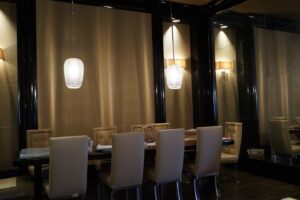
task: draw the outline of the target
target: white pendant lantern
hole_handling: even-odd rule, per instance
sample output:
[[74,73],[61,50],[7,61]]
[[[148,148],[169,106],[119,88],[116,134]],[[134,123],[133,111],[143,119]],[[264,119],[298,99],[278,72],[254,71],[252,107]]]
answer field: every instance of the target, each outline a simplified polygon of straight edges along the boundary
[[64,65],[64,73],[65,83],[68,89],[79,89],[81,86],[83,81],[84,71],[84,65],[82,61],[78,58],[69,58],[65,60]]
[[184,69],[180,66],[175,64],[171,64],[173,65],[169,65],[165,70],[166,77],[167,81],[167,85],[169,89],[180,89],[181,87],[183,76]]
[[168,88],[171,89],[176,90],[181,88],[184,70],[184,68],[176,63],[175,55],[174,40],[174,34],[173,27],[174,19],[172,15],[172,3],[170,7],[171,19],[171,28],[172,44],[173,62],[172,64],[167,66],[167,68],[165,68],[165,72],[167,83]]
[[[66,87],[70,89],[79,89],[82,85],[84,74],[84,65],[81,59],[77,58],[67,58],[64,63],[64,76]],[[72,45],[73,55],[74,53],[75,47],[75,43],[74,24],[74,11],[73,6],[74,8],[74,4],[73,0],[72,1]]]

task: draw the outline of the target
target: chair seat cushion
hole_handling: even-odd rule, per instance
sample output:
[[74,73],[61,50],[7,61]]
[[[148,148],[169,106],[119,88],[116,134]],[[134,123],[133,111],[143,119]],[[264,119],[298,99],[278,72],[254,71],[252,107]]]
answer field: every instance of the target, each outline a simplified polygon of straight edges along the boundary
[[[42,178],[47,178],[49,174],[49,164],[44,164],[42,165],[41,174]],[[31,176],[35,176],[34,175],[35,168],[34,165],[29,165],[28,168],[28,172]]]
[[149,168],[145,170],[146,176],[149,180],[155,183],[160,184],[172,182],[181,181],[181,178],[177,179],[171,178],[173,177],[166,179],[161,179],[157,178],[155,172],[154,168]]
[[113,185],[112,184],[111,173],[109,172],[102,172],[100,173],[99,174],[100,182],[101,182],[106,185],[113,189],[114,189]]
[[230,154],[222,153],[221,156],[221,164],[237,163],[238,161],[238,156]]
[[300,145],[291,145],[292,151],[294,153],[300,153]]
[[197,173],[195,164],[186,164],[184,167],[184,171],[186,171],[192,174],[193,176],[198,178],[211,176],[215,176],[219,174],[218,172],[206,173]]
[[146,176],[150,181],[155,182],[157,181],[155,177],[155,172],[153,168],[150,168],[146,170]]

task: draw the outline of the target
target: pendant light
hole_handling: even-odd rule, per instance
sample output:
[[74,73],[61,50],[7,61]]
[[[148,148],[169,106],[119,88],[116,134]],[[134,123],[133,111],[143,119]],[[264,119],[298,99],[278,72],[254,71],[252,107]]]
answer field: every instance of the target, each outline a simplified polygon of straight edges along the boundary
[[168,65],[165,70],[167,85],[169,89],[175,89],[173,90],[180,89],[181,87],[183,77],[183,73],[184,71],[183,67],[175,63],[175,56],[174,37],[174,32],[173,28],[174,24],[172,13],[172,4],[170,5],[171,21],[171,26],[172,52],[173,60],[172,64]]
[[[79,89],[81,86],[83,81],[84,71],[84,65],[80,58],[71,57],[73,58],[67,58],[64,63],[64,76],[66,87],[70,89]],[[72,52],[74,56],[75,43],[74,28],[74,4],[73,0],[72,1],[72,46]]]

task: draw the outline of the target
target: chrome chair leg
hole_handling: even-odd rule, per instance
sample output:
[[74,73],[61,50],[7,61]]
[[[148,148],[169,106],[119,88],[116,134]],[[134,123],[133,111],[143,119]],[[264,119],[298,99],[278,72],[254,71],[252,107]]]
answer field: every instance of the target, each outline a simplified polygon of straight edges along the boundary
[[159,200],[159,196],[158,185],[154,185],[154,198],[155,200]]
[[216,196],[219,197],[221,196],[218,188],[218,182],[217,178],[219,177],[215,176],[214,177],[214,182],[215,188]]
[[142,199],[142,187],[140,186],[136,188],[137,199],[140,200]]
[[81,196],[81,200],[86,200],[86,194],[82,194]]
[[126,189],[126,200],[128,200],[128,189]]
[[113,189],[111,192],[110,199],[113,200],[114,200],[115,191]]
[[198,178],[194,177],[193,179],[193,183],[194,193],[195,200],[200,200],[200,194],[198,184]]
[[98,193],[97,197],[98,195],[98,200],[102,199],[101,198],[102,193],[101,190],[102,184],[101,186],[100,182],[98,182]]
[[182,194],[181,182],[179,181],[177,181],[176,184],[177,194],[177,198],[178,200],[182,200],[183,199]]
[[160,184],[160,199],[163,200],[164,198],[164,185],[162,184]]

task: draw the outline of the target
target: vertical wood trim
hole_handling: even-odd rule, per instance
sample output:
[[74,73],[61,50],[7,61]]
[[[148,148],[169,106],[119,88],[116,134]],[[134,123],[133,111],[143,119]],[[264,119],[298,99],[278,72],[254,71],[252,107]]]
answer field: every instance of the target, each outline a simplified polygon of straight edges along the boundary
[[37,78],[36,55],[36,4],[35,0],[17,0],[17,31],[18,73],[18,100],[19,122],[18,126],[19,130],[19,149],[26,147],[26,130],[29,129],[37,128],[38,124],[37,111]]
[[165,93],[164,70],[164,64],[163,41],[163,20],[161,14],[161,9],[160,5],[156,5],[158,6],[154,6],[152,14],[152,31],[153,53],[153,64],[154,92],[155,122],[166,122],[166,114],[165,97]]
[[192,20],[190,24],[191,52],[192,81],[193,106],[194,112],[193,110],[194,127],[214,125],[218,124],[217,123],[217,113],[216,90],[215,80],[214,63],[214,51],[213,44],[212,29],[210,15],[203,10],[199,19]]
[[256,77],[255,50],[254,41],[253,28],[251,24],[247,19],[244,24],[236,27],[236,36],[237,68],[238,88],[239,100],[240,120],[243,124],[243,135],[241,149],[241,155],[247,155],[247,149],[249,148],[258,147],[260,144],[259,140],[258,121],[258,110],[256,86]]

